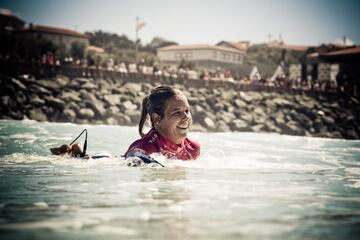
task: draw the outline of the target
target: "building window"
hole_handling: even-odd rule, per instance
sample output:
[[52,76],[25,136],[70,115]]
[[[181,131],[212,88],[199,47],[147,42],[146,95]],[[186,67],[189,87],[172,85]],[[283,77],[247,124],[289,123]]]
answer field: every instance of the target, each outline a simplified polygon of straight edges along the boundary
[[213,58],[216,59],[217,57],[217,52],[215,51],[213,51]]

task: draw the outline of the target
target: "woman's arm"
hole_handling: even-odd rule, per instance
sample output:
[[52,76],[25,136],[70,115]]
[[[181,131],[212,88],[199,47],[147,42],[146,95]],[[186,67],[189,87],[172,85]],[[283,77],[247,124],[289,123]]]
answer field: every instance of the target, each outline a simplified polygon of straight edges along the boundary
[[128,162],[127,165],[130,166],[139,166],[144,164],[148,164],[155,163],[163,167],[165,166],[163,165],[156,160],[151,157],[141,149],[136,148],[127,153],[125,157]]

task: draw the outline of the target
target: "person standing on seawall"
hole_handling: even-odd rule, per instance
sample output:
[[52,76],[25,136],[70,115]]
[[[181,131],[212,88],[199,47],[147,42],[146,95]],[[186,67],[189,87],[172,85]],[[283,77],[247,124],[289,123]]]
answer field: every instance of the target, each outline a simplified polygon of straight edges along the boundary
[[[141,138],[132,143],[125,154],[125,158],[132,157],[143,157],[150,158],[151,153],[160,153],[169,159],[190,160],[194,160],[200,155],[200,144],[187,138],[187,136],[192,120],[190,109],[186,96],[179,90],[168,86],[159,86],[152,89],[150,94],[143,99],[141,118],[139,124],[139,133]],[[143,134],[143,127],[148,115],[149,115],[152,127],[147,134]]]

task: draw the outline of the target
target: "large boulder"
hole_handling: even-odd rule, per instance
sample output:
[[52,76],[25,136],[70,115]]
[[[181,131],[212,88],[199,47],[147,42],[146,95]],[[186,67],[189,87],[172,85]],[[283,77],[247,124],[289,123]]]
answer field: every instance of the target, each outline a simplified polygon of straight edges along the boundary
[[279,125],[277,126],[285,124],[285,115],[282,111],[278,111],[271,117],[274,120],[275,124]]
[[234,112],[235,110],[235,109],[232,104],[229,103],[229,102],[225,102],[223,103],[224,105],[224,110],[228,112]]
[[74,110],[68,108],[63,111],[65,112],[63,112],[66,119],[67,120],[71,122],[73,122],[76,118],[76,114]]
[[104,79],[101,79],[98,83],[99,88],[102,90],[108,91],[108,90],[112,89],[112,83]]
[[32,106],[42,106],[46,103],[45,102],[42,98],[41,100],[37,95],[33,95],[29,97],[29,101]]
[[23,91],[26,91],[27,89],[27,88],[20,80],[13,78],[11,80],[13,85],[15,88],[15,89]]
[[252,92],[251,98],[252,96],[252,101],[261,101],[263,98],[264,97],[262,93],[260,92]]
[[230,122],[232,122],[235,118],[236,120],[236,118],[235,114],[229,112],[221,111],[216,114],[217,118],[218,119],[226,123],[226,124],[230,124]]
[[323,122],[327,125],[331,125],[329,126],[335,125],[335,119],[333,117],[329,116],[322,116],[322,118]]
[[298,123],[293,121],[290,121],[285,124],[281,125],[279,125],[279,127],[282,131],[282,133],[290,135],[304,135],[305,133],[304,131]]
[[266,99],[263,103],[266,108],[273,109],[275,110],[277,107],[275,102],[271,99]]
[[248,123],[241,119],[236,119],[232,121],[229,125],[231,129],[231,130],[236,131],[250,131],[250,125]]
[[234,100],[234,106],[241,109],[245,108],[247,105],[244,101],[238,98]]
[[217,122],[217,126],[216,130],[222,132],[227,132],[231,131],[230,126],[229,128],[229,123],[224,122],[226,121],[220,120]]
[[118,123],[117,119],[113,117],[110,117],[106,119],[105,122],[107,125],[118,125]]
[[107,112],[106,115],[108,116],[112,116],[119,113],[120,111],[118,107],[116,106],[111,106],[107,108]]
[[211,96],[207,96],[209,97],[206,97],[206,103],[211,107],[209,108],[214,109],[215,105],[218,103],[218,99],[215,98]]
[[93,93],[85,90],[83,89],[79,91],[80,97],[84,102],[86,100],[91,101],[97,101],[97,99]]
[[235,113],[236,117],[250,124],[251,123],[253,122],[253,114],[249,112],[243,111],[235,111]]
[[188,102],[191,106],[195,106],[198,102],[198,98],[197,97],[193,97],[191,96],[187,98],[188,100]]
[[129,83],[124,84],[123,88],[130,94],[134,97],[137,96],[142,89],[141,86],[141,84],[135,83],[131,83],[127,82]]
[[111,94],[109,95],[105,95],[104,98],[105,103],[106,103],[110,106],[115,106],[119,104],[120,104],[120,95],[116,94]]
[[137,110],[137,105],[133,104],[131,101],[127,100],[128,101],[123,102],[121,105],[120,109],[123,111],[133,111]]
[[67,108],[74,110],[76,112],[78,112],[79,111],[81,107],[77,104],[74,102],[70,102],[66,104]]
[[201,124],[196,123],[192,125],[191,126],[191,131],[194,132],[207,132],[207,129],[200,125]]
[[10,97],[11,96],[3,95],[5,96],[1,96],[0,101],[1,106],[4,107],[8,107],[10,106],[10,102],[12,101]]
[[237,95],[235,91],[236,90],[230,89],[227,90],[222,92],[222,97],[225,101],[229,102],[234,99],[234,97]]
[[94,111],[92,109],[88,108],[83,108],[82,110],[81,108],[78,114],[79,117],[85,119],[92,119],[95,115]]
[[76,82],[78,84],[82,85],[87,83],[93,80],[89,78],[85,78],[79,77],[78,78],[74,78],[71,82]]
[[69,89],[75,90],[77,91],[81,90],[81,84],[73,79],[71,80],[70,80],[66,87]]
[[57,98],[55,98],[51,96],[47,96],[46,98],[45,96],[46,105],[51,107],[55,109],[62,110],[63,110],[65,106],[65,102]]
[[38,80],[36,83],[40,86],[45,88],[53,92],[59,92],[61,87],[60,84],[55,81],[56,80],[50,79],[46,79],[42,80]]
[[251,131],[256,132],[261,132],[265,130],[266,128],[266,126],[264,124],[260,123],[258,124],[254,124],[256,125],[251,126]]
[[132,119],[127,115],[120,113],[118,113],[113,116],[117,121],[119,125],[132,125]]
[[270,120],[266,120],[264,123],[264,129],[267,131],[272,132],[281,133],[281,129],[276,126],[274,122]]
[[272,100],[275,105],[279,108],[288,107],[292,107],[293,105],[293,103],[283,98],[278,97]]
[[241,90],[238,94],[239,98],[245,102],[249,104],[250,103],[251,103],[253,99],[252,98],[250,95],[251,94],[248,94],[242,91]]
[[138,124],[140,120],[140,112],[132,110],[127,110],[123,113],[126,115],[129,117],[130,117],[132,124]]
[[106,113],[106,109],[105,109],[102,101],[95,99],[97,100],[91,101],[87,100],[86,102],[85,100],[85,106],[88,108],[92,109],[95,113],[96,115],[100,117],[100,116],[104,116]]
[[98,89],[98,85],[95,84],[91,82],[88,82],[84,84],[81,86],[81,89],[84,89],[89,91],[96,90]]
[[32,84],[29,88],[29,92],[35,93],[35,94],[44,96],[49,95],[47,96],[52,96],[53,94],[54,93],[49,90],[41,86],[34,84]]
[[65,101],[66,102],[80,102],[83,100],[80,97],[78,92],[76,91],[75,91],[69,90],[71,91],[62,92],[59,96],[59,98]]
[[216,128],[214,121],[210,118],[208,117],[206,117],[203,122],[203,126],[208,129],[211,130],[215,130]]
[[150,92],[153,87],[151,84],[147,83],[143,83],[141,86],[141,89],[144,93],[149,94]]
[[26,96],[22,91],[18,91],[18,92],[15,98],[17,103],[18,103],[19,106],[23,106],[27,101],[28,100]]
[[65,87],[69,82],[70,81],[68,77],[60,75],[58,76],[57,76],[55,80],[57,84],[61,87]]
[[41,108],[34,108],[36,109],[31,109],[28,114],[29,119],[30,119],[43,122],[43,121],[47,121],[48,120],[46,115]]

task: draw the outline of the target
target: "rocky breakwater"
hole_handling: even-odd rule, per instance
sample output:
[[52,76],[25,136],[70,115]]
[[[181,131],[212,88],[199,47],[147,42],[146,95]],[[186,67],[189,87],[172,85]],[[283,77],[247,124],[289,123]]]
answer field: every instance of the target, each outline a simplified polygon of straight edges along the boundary
[[[194,120],[193,131],[234,131],[257,132],[272,132],[282,134],[353,139],[359,139],[360,133],[360,107],[357,103],[345,98],[337,99],[322,96],[314,97],[303,95],[294,95],[271,92],[246,92],[229,89],[187,88],[182,85],[175,85],[187,95],[191,106]],[[148,83],[125,83],[120,80],[76,78],[72,79],[60,76],[54,79],[47,79],[37,80],[30,78],[1,76],[1,99],[0,103],[2,119],[31,119],[39,121],[47,121],[70,122],[81,124],[137,125],[140,117],[142,99],[155,86]]]

